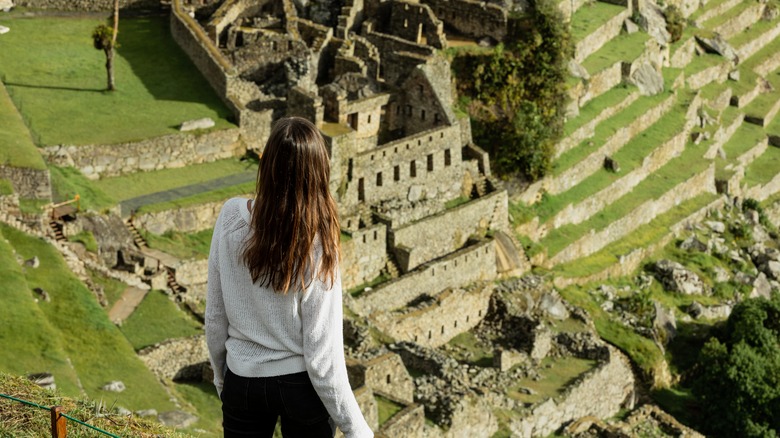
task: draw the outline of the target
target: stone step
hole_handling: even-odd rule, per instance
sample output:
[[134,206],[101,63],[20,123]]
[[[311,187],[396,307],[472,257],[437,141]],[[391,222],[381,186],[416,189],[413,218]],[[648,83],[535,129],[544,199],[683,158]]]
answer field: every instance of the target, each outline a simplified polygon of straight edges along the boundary
[[595,1],[580,8],[573,14],[571,22],[571,33],[575,46],[575,61],[581,62],[615,37],[620,34],[625,19],[630,17],[630,10],[622,6]]

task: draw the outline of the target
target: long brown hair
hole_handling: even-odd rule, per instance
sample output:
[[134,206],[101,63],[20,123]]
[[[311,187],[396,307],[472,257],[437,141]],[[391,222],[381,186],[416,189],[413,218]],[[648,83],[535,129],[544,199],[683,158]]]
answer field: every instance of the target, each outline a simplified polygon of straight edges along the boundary
[[[271,286],[277,292],[286,294],[292,286],[308,287],[307,282],[316,277],[323,281],[333,282],[338,267],[340,231],[335,203],[329,191],[330,170],[328,153],[323,137],[313,124],[303,118],[291,117],[279,120],[274,127],[260,159],[257,180],[256,196],[250,221],[253,232],[244,249],[243,259],[250,271],[253,282]],[[314,266],[313,255],[316,235],[322,246],[322,254],[318,266]]]

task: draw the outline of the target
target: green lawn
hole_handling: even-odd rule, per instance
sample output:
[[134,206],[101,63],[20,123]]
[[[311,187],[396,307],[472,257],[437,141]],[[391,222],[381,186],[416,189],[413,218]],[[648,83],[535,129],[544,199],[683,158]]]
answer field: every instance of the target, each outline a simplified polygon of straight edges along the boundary
[[749,186],[753,186],[766,184],[780,173],[780,148],[770,146],[763,154],[758,157],[746,168],[745,173],[744,182]]
[[771,57],[777,53],[780,49],[780,36],[772,41],[760,50],[746,60],[740,60],[742,66],[747,69],[752,70],[757,66],[767,59]]
[[128,286],[123,282],[110,278],[104,276],[98,272],[89,270],[88,273],[92,281],[96,284],[102,287],[108,304],[106,308],[108,311],[119,299]]
[[203,332],[200,324],[182,310],[162,292],[154,290],[149,292],[138,307],[123,323],[120,329],[136,350],[173,338],[178,338],[192,336]]
[[64,394],[79,395],[78,378],[72,366],[67,363],[68,355],[58,330],[48,319],[44,309],[51,307],[53,303],[37,302],[31,286],[25,276],[25,271],[33,271],[30,267],[22,268],[16,259],[11,245],[6,241],[4,229],[0,229],[0,284],[2,284],[2,306],[0,306],[0,342],[0,371],[22,376],[32,373],[49,372],[54,375],[58,386]]
[[101,21],[95,18],[51,17],[26,18],[13,16],[0,18],[0,23],[12,29],[0,39],[0,76],[38,144],[111,144],[177,133],[180,122],[208,116],[216,121],[215,130],[233,126],[227,119],[232,115],[171,37],[167,17],[124,18],[120,23],[118,39],[119,46],[115,62],[116,92],[106,92],[105,55],[92,47],[91,32]]
[[735,160],[740,156],[755,146],[766,138],[766,134],[759,126],[748,123],[742,123],[731,138],[722,146],[728,160]]
[[174,383],[173,388],[176,392],[179,399],[183,399],[195,408],[199,420],[188,429],[189,434],[195,436],[202,438],[217,438],[223,436],[221,402],[214,386],[212,382],[201,382],[197,383],[189,382],[184,383]]
[[213,232],[213,228],[195,233],[185,233],[174,231],[168,231],[162,235],[158,235],[141,230],[140,232],[151,248],[157,249],[181,259],[189,259],[193,258],[204,259],[208,257],[209,250]]
[[45,169],[45,164],[41,155],[33,142],[29,132],[16,108],[8,95],[4,86],[0,82],[0,124],[3,128],[0,132],[0,165],[8,165],[14,167],[21,167],[37,169]]
[[767,125],[771,123],[773,119],[768,119],[769,113],[773,110],[780,100],[780,93],[774,91],[769,93],[760,94],[744,108],[746,117],[751,117],[763,120],[765,125]]
[[597,1],[584,5],[575,12],[571,20],[571,34],[573,41],[577,42],[582,40],[595,31],[607,21],[625,10],[625,7]]
[[[40,268],[26,270],[25,275],[29,288],[39,287],[49,292],[52,301],[41,306],[43,321],[50,325],[77,374],[83,389],[90,398],[125,407],[132,410],[150,408],[162,411],[175,408],[166,392],[157,379],[136,356],[134,349],[114,324],[109,321],[106,312],[98,305],[94,296],[70,271],[58,251],[41,239],[29,236],[6,226],[0,226],[0,229],[19,255],[26,259],[36,255],[40,261]],[[121,393],[110,393],[99,389],[111,380],[122,380],[128,388]],[[2,348],[18,358],[25,352],[6,348]],[[55,354],[57,350],[43,350],[37,354],[46,356]],[[41,315],[29,315],[28,320]],[[62,385],[67,388],[66,378]]]
[[607,43],[603,47],[583,61],[583,67],[592,75],[596,74],[618,62],[631,62],[637,59],[644,51],[645,47],[645,42],[651,37],[643,32],[636,32],[632,34],[621,34]]
[[589,101],[581,108],[577,116],[567,121],[564,126],[564,137],[571,135],[575,131],[600,115],[605,109],[613,107],[628,98],[633,93],[637,92],[637,88],[633,86],[617,86],[603,94]]

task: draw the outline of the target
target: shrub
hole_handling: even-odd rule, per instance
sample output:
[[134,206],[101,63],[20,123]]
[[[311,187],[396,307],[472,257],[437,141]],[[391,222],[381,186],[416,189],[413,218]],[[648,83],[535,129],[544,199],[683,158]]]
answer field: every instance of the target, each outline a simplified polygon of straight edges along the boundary
[[667,23],[667,29],[671,36],[671,41],[672,43],[680,40],[685,27],[686,21],[679,8],[673,5],[669,5],[664,12]]

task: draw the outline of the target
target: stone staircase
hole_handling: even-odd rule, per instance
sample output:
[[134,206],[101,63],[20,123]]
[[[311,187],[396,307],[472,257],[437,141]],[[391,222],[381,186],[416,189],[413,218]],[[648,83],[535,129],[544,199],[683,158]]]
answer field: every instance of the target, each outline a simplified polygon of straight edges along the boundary
[[59,242],[66,242],[67,238],[64,236],[63,229],[63,225],[59,222],[55,220],[51,220],[49,223],[49,226],[52,232],[54,239]]
[[130,233],[136,246],[140,249],[148,248],[148,245],[146,241],[136,228],[133,223],[132,218],[128,218],[125,222],[126,227]]

